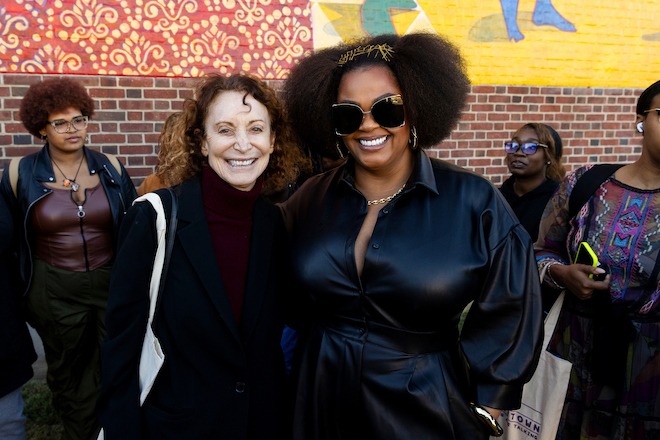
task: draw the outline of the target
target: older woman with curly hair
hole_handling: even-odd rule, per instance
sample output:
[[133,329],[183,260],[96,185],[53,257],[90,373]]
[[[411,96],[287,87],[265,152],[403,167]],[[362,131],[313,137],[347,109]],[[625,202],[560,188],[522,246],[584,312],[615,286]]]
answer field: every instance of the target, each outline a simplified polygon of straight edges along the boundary
[[52,393],[55,410],[61,418],[66,439],[90,439],[100,430],[94,407],[100,385],[100,344],[105,335],[104,316],[106,308],[111,268],[116,259],[115,246],[121,222],[136,193],[132,181],[123,166],[115,157],[92,150],[86,146],[88,122],[94,113],[94,102],[82,84],[69,78],[50,78],[30,86],[21,102],[20,117],[26,130],[46,143],[39,152],[12,161],[3,175],[0,191],[11,211],[17,231],[15,249],[19,259],[19,273],[27,319],[42,339],[48,367],[47,382]]
[[[177,135],[187,139],[181,150],[187,152],[185,180],[173,188],[178,204],[178,221],[174,245],[153,324],[166,360],[144,404],[140,407],[138,379],[139,358],[149,307],[149,287],[157,241],[154,210],[149,203],[137,203],[130,211],[120,240],[119,261],[113,271],[107,317],[108,338],[103,347],[102,393],[98,404],[106,439],[186,439],[234,438],[261,440],[288,438],[289,416],[286,403],[284,362],[280,342],[283,326],[279,294],[284,259],[283,224],[278,208],[265,198],[287,187],[308,164],[291,137],[284,108],[276,92],[259,79],[237,73],[228,77],[214,75],[202,80],[193,97],[184,103]],[[162,189],[155,192],[162,195],[167,207],[169,195]]]
[[[386,439],[485,439],[498,432],[497,416],[501,410],[520,407],[523,384],[532,376],[540,352],[542,325],[539,279],[530,239],[496,188],[485,178],[427,155],[425,149],[439,143],[450,134],[466,103],[469,83],[459,50],[439,35],[421,33],[402,36],[384,35],[324,49],[300,61],[285,84],[284,97],[300,143],[329,157],[333,150],[349,158],[343,165],[307,180],[283,206],[292,244],[292,304],[299,305],[291,322],[300,332],[302,344],[296,384],[293,440]],[[459,337],[459,319],[470,302],[471,306]]]
[[[154,173],[146,177],[137,190],[139,196],[161,188],[174,186],[181,183],[189,177],[190,173],[200,168],[193,161],[196,156],[191,154],[190,141],[187,135],[187,128],[186,113],[181,111],[170,114],[166,119],[161,130],[158,143],[158,161]],[[287,151],[285,155],[276,154],[271,158],[272,162],[266,172],[272,178],[266,180],[265,195],[275,201],[287,196],[293,189],[297,178],[307,176],[311,171],[312,165],[310,161],[303,157],[300,148],[295,148]],[[274,122],[279,135],[276,142],[282,145],[290,145],[292,134],[284,119],[280,119]]]

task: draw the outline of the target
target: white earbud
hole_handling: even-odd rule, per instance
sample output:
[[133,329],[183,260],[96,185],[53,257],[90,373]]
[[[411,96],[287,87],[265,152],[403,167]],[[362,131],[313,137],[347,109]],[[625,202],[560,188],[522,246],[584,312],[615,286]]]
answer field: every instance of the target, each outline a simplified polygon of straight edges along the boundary
[[639,133],[643,133],[644,131],[643,122],[639,122],[636,126],[637,130]]

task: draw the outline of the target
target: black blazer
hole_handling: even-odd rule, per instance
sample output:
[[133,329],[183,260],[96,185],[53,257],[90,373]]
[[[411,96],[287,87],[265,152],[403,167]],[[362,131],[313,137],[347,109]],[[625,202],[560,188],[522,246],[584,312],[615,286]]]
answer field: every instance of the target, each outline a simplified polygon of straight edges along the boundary
[[[282,326],[278,305],[278,280],[283,224],[277,208],[262,198],[255,203],[248,274],[241,325],[236,325],[217,265],[203,208],[200,178],[193,178],[175,189],[179,195],[178,227],[169,269],[153,326],[167,358],[143,407],[139,407],[138,364],[148,313],[148,287],[156,247],[155,212],[149,203],[136,204],[128,213],[120,234],[120,245],[112,276],[106,320],[107,339],[102,348],[102,387],[98,408],[106,439],[247,439],[262,440],[283,438],[282,430],[288,425],[287,407],[283,391],[285,375],[280,341]],[[169,213],[169,193],[158,190]]]

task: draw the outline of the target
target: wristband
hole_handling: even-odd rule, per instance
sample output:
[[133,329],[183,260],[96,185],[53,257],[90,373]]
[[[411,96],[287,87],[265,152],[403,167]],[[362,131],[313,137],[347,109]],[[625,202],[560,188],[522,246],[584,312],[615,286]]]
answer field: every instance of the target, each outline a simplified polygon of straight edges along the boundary
[[550,268],[555,265],[563,265],[563,263],[556,261],[550,261],[547,265],[546,271],[545,273],[548,281],[552,286],[554,288],[558,290],[562,290],[566,288],[565,287],[559,284],[552,276],[551,271],[550,273]]

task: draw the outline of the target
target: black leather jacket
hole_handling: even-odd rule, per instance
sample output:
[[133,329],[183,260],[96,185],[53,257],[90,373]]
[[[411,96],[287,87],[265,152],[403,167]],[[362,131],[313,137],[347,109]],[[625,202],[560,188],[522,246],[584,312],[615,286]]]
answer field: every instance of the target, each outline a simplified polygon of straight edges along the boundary
[[[17,196],[14,195],[9,176],[9,165],[5,168],[0,185],[0,193],[10,207],[16,227],[16,240],[15,247],[18,251],[19,263],[19,277],[22,282],[22,290],[24,294],[29,290],[33,267],[32,256],[32,238],[30,220],[30,212],[35,203],[53,191],[42,182],[55,182],[55,177],[47,145],[39,151],[20,159],[17,189]],[[99,175],[100,181],[108,198],[114,225],[113,238],[116,245],[116,239],[122,219],[136,196],[136,191],[131,179],[123,165],[119,163],[121,174],[105,154],[84,147],[89,173]]]

